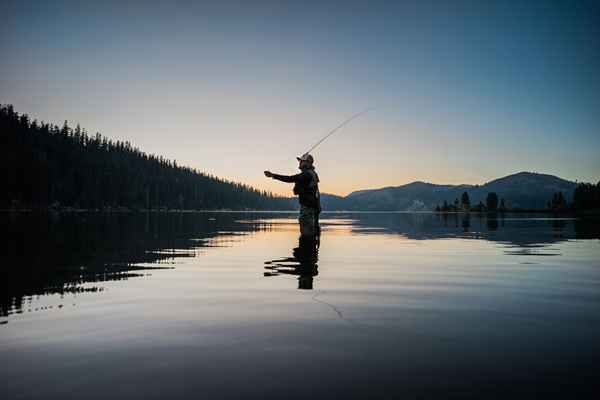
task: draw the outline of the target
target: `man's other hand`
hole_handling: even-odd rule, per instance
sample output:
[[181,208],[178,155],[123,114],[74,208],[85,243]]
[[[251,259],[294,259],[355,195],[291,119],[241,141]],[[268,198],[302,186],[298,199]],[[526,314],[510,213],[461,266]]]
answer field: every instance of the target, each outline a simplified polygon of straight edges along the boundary
[[272,173],[269,171],[264,171],[264,174],[265,176],[270,178],[273,177],[273,173]]

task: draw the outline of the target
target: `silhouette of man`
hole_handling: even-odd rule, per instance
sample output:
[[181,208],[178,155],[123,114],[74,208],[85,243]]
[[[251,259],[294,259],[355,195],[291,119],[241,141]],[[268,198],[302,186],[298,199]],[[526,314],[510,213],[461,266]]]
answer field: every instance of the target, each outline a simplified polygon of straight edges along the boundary
[[294,194],[299,196],[300,210],[299,220],[301,235],[315,236],[319,230],[318,218],[321,211],[320,200],[320,195],[318,186],[319,180],[318,176],[314,168],[314,160],[311,154],[305,154],[298,158],[300,173],[292,176],[275,174],[269,171],[264,171],[265,176],[284,182],[294,183]]

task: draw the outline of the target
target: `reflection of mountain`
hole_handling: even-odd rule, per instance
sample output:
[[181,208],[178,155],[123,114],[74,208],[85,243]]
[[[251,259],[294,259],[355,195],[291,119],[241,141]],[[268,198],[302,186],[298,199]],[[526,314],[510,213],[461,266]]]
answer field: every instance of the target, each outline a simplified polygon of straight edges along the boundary
[[[83,286],[81,284],[115,280],[121,280],[144,275],[143,270],[162,267],[182,257],[194,257],[199,248],[229,245],[241,234],[264,228],[251,223],[247,224],[235,223],[236,214],[152,214],[58,214],[54,215],[0,214],[0,218],[7,234],[6,248],[0,255],[2,266],[2,293],[0,299],[0,316],[22,311],[24,299],[28,296],[55,293],[76,293],[102,290],[101,285]],[[153,263],[157,266],[139,265],[141,263]]]
[[[367,234],[371,231],[360,228],[381,228],[385,231],[402,235],[410,239],[470,238],[500,242],[520,247],[529,247],[559,242],[571,239],[581,239],[600,238],[599,220],[587,220],[552,218],[547,218],[539,214],[530,217],[522,214],[490,215],[474,213],[470,214],[452,213],[448,214],[426,213],[358,213],[353,215],[355,232]],[[378,229],[377,233],[383,232]]]
[[324,210],[404,211],[433,210],[438,205],[442,205],[446,200],[450,205],[456,199],[460,199],[462,193],[466,191],[470,195],[471,204],[485,203],[487,194],[494,191],[501,198],[505,199],[507,206],[513,208],[546,208],[547,203],[556,192],[562,192],[570,202],[576,183],[572,182],[550,175],[525,172],[521,172],[478,185],[443,185],[421,182],[414,182],[400,186],[369,190],[363,190],[354,192],[345,197],[326,195],[321,196]]

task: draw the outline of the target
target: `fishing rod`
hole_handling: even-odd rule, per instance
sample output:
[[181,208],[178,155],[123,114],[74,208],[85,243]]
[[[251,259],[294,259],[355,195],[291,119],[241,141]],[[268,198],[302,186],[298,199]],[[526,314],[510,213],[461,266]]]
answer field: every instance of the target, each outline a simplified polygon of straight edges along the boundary
[[340,124],[328,133],[311,147],[305,152],[302,154],[304,155],[308,154],[318,146],[329,137],[344,126],[351,122],[353,120],[368,112],[369,111],[373,110],[373,108],[367,108],[353,115]]

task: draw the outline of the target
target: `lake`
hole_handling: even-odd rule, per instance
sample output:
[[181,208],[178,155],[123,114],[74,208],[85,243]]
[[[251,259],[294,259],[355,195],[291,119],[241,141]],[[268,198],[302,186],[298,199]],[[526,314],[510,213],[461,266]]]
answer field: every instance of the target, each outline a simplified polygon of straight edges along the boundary
[[214,213],[126,214],[0,214],[6,236],[2,256],[2,294],[0,298],[0,377],[4,399],[113,398],[279,398],[283,399],[342,398],[599,398],[600,379],[600,220],[517,214],[499,216],[422,213],[322,213],[320,239],[300,239],[295,213]]

